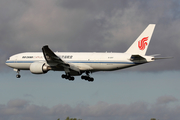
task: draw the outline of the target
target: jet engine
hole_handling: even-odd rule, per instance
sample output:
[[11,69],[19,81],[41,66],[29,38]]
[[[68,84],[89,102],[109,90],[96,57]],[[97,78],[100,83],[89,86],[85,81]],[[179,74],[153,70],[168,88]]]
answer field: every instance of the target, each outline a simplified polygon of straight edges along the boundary
[[30,65],[30,69],[31,73],[36,74],[43,74],[48,72],[49,71],[48,66],[46,66],[44,62],[35,62]]

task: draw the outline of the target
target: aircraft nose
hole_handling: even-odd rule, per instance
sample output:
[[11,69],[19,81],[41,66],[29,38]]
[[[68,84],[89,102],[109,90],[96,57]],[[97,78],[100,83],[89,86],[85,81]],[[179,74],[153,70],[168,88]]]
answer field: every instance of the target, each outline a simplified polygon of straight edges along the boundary
[[10,66],[10,61],[8,60],[6,60],[5,64],[8,66]]
[[8,60],[6,60],[5,64],[8,65]]

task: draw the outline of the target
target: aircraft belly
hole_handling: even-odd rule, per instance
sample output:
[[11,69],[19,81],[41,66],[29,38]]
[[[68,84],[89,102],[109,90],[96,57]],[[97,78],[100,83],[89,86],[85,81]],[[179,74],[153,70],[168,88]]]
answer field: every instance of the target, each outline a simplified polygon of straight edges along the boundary
[[92,68],[90,63],[73,63],[73,65],[78,67],[80,71],[81,70],[83,71],[86,70],[92,70],[94,68]]
[[93,69],[94,70],[103,69],[101,65],[101,63],[92,63],[90,64],[89,64]]
[[96,61],[98,62],[94,61],[90,61],[88,62],[84,62],[80,63],[82,62],[76,63],[74,63],[72,64],[76,66],[80,69],[78,70],[87,71],[87,70],[94,71],[109,71],[113,70],[122,69],[127,67],[134,66],[134,63],[132,62],[112,62],[114,61],[110,62],[106,62]]

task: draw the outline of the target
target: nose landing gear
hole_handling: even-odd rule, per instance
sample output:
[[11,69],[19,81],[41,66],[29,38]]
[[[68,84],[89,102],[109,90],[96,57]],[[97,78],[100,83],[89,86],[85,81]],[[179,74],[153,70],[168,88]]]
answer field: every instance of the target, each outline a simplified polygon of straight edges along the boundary
[[20,76],[21,78],[20,71],[19,69],[15,69],[13,70],[17,72],[16,78],[20,78]]

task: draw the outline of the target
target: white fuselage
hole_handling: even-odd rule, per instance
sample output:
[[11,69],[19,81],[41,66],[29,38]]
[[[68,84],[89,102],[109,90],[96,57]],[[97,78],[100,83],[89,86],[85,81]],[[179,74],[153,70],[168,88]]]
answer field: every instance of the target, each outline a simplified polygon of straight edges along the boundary
[[[136,64],[130,60],[131,56],[131,54],[121,53],[98,53],[94,52],[90,53],[86,52],[78,53],[80,52],[74,53],[76,52],[56,52],[54,53],[64,61],[79,68],[79,70],[84,71],[88,70],[93,71],[108,71],[120,69],[133,66],[138,64]],[[13,68],[21,70],[29,70],[32,63],[41,61],[46,63],[47,64],[42,52],[25,52],[27,53],[22,53],[11,56],[6,62],[7,65]],[[50,65],[48,66],[52,66],[54,65]],[[59,71],[61,71],[60,68]]]

